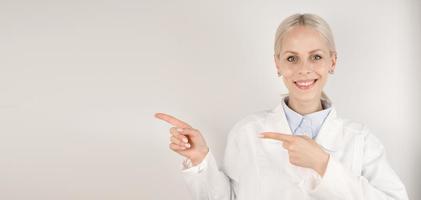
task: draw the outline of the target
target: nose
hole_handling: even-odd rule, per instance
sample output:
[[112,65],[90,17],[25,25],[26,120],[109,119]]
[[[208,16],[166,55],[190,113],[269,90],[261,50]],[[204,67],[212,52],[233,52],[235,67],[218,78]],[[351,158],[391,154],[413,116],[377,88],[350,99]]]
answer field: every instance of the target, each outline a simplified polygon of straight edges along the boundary
[[310,74],[314,71],[312,63],[308,62],[304,62],[299,66],[298,73],[301,75],[306,75]]

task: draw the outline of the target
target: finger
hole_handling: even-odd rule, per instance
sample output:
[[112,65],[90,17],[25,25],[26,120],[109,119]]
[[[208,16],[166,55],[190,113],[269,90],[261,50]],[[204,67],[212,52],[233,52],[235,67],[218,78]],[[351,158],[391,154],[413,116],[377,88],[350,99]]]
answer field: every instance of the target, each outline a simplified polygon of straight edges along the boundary
[[171,135],[172,135],[179,139],[179,140],[183,140],[182,141],[187,143],[188,142],[188,138],[184,135],[186,135],[188,134],[183,132],[187,129],[185,129],[175,127],[171,127],[173,128],[170,128]]
[[182,135],[178,135],[180,136],[176,136],[178,137],[176,138],[184,143],[188,143],[189,141],[187,137]]
[[311,140],[313,139],[306,135],[300,135],[298,136],[306,140]]
[[286,142],[283,142],[282,145],[283,148],[289,151],[290,149],[290,145],[291,147],[290,143]]
[[185,150],[187,148],[173,143],[170,143],[169,146],[169,148],[175,151]]
[[177,129],[179,128],[175,127],[171,127],[170,130],[171,135],[175,136],[179,136],[180,134],[180,133]]
[[192,128],[184,128],[180,131],[179,132],[180,134],[185,135],[192,136],[196,136],[200,131],[196,129]]
[[174,117],[170,115],[162,113],[155,113],[155,117],[162,120],[167,122],[177,127],[186,128],[191,128],[191,126],[185,122]]
[[185,135],[179,134],[181,133],[177,130],[181,128],[172,127],[170,130],[171,134],[170,136],[175,138],[179,142],[173,142],[181,146],[183,146],[189,148],[191,147],[191,144],[187,143],[189,142],[189,140]]
[[185,143],[189,143],[187,142],[189,141],[187,137],[181,134],[177,131],[175,131],[172,135],[172,136],[181,141]]
[[183,146],[184,146],[184,142],[183,144],[182,141],[177,138],[173,136],[170,138],[170,140],[171,142],[178,145]]
[[261,133],[261,135],[262,138],[273,139],[278,140],[284,142],[290,142],[295,139],[294,138],[295,136],[290,135],[281,133],[273,132],[265,132]]

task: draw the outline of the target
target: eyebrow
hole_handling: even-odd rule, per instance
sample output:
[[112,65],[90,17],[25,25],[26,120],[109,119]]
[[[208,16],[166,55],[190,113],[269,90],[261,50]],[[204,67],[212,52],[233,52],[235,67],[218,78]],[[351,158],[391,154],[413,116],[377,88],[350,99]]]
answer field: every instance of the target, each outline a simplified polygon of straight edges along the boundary
[[[294,54],[298,54],[298,52],[291,51],[287,50],[289,51],[286,51],[282,54],[290,53]],[[310,53],[314,53],[312,52],[320,51],[325,52],[321,49],[315,49],[309,52]]]

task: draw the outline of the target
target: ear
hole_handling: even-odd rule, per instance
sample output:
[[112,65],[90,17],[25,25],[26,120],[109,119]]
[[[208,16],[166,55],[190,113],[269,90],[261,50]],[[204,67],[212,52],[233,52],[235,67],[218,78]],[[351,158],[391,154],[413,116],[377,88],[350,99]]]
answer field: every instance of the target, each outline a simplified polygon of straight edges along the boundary
[[280,65],[281,67],[280,62],[278,55],[277,57],[276,54],[273,55],[274,57],[275,66],[278,72],[282,71],[281,70],[281,69]]
[[330,70],[331,70],[335,71],[336,67],[337,57],[337,53],[336,52],[332,52],[331,54],[331,58],[332,64],[330,68]]

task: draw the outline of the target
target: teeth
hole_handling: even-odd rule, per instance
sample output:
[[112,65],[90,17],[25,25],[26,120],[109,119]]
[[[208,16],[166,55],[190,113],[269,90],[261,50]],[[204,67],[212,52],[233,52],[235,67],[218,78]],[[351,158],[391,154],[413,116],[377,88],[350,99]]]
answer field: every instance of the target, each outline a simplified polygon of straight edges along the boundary
[[314,80],[311,80],[307,81],[296,81],[296,84],[299,86],[308,86],[314,83],[316,81]]

